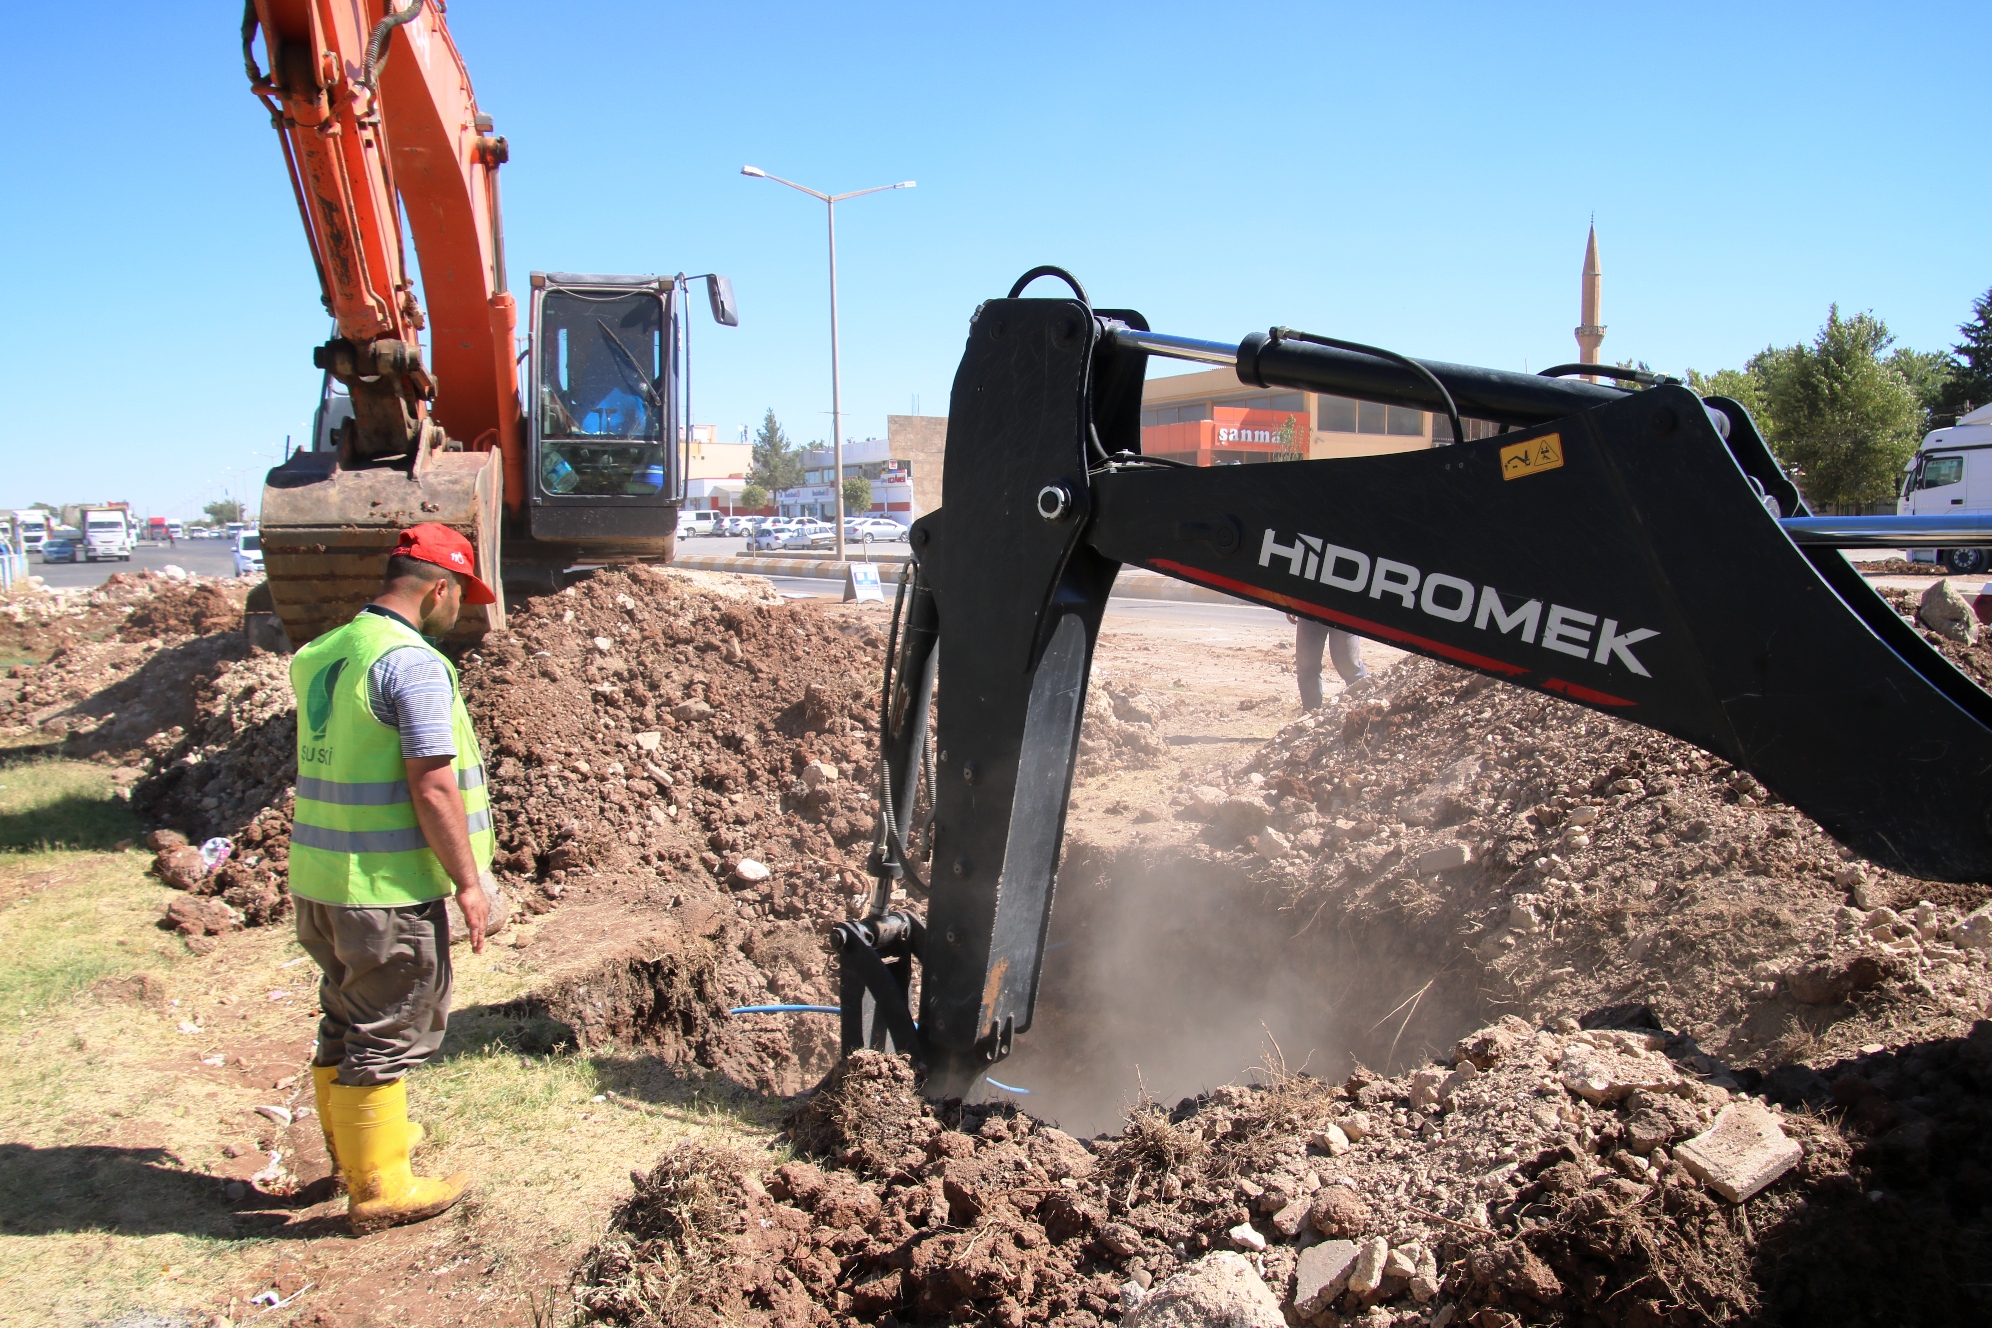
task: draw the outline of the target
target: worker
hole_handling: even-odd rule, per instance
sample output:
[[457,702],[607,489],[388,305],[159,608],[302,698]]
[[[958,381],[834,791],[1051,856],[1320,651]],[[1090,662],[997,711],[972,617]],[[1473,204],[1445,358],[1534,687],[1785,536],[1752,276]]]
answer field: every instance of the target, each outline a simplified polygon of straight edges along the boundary
[[1325,643],[1334,666],[1345,685],[1351,686],[1368,679],[1369,675],[1361,657],[1359,641],[1353,634],[1288,613],[1288,621],[1296,624],[1296,669],[1303,710],[1317,710],[1322,704],[1321,675]]
[[348,1188],[348,1218],[356,1234],[436,1216],[454,1204],[469,1187],[468,1172],[438,1180],[414,1175],[409,1155],[424,1133],[408,1121],[404,1076],[441,1048],[453,989],[447,900],[454,893],[473,951],[481,952],[496,890],[488,872],[493,842],[484,767],[455,669],[433,643],[456,624],[463,603],[491,604],[497,596],[475,573],[474,549],[461,533],[426,522],[403,530],[389,559],[379,594],[350,622],[306,644],[293,658],[291,680],[297,699],[298,780],[289,870],[299,942],[321,968],[321,1018],[313,1067],[316,1102],[333,1162]]

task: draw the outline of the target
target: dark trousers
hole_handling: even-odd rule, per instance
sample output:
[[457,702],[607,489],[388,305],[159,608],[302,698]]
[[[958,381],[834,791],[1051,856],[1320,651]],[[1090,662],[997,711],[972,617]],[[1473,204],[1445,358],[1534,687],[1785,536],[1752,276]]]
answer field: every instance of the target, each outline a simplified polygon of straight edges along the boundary
[[1360,655],[1359,640],[1353,635],[1303,618],[1296,625],[1296,668],[1303,709],[1316,709],[1322,704],[1321,675],[1325,644],[1337,672],[1346,685],[1368,676]]
[[394,1082],[435,1054],[444,1040],[453,986],[446,898],[398,908],[343,907],[294,896],[298,940],[321,969],[320,1004],[321,1012],[315,1064],[340,1067],[339,1083],[356,1088]]

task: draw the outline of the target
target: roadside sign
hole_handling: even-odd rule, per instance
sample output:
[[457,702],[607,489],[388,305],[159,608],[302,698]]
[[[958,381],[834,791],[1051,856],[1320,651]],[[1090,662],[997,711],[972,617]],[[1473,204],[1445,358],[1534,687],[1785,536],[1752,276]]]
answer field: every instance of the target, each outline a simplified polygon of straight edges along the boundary
[[866,600],[884,602],[878,571],[878,565],[867,562],[848,563],[843,598],[845,602]]

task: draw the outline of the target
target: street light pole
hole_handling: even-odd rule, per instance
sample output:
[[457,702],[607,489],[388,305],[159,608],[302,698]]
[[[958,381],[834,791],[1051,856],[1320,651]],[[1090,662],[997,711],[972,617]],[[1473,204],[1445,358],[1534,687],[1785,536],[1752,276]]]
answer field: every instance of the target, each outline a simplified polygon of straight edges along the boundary
[[829,255],[833,438],[834,558],[841,563],[845,558],[845,516],[843,492],[843,467],[836,261],[835,205],[839,202],[873,193],[916,187],[915,180],[832,195],[771,175],[757,167],[743,166],[741,174],[755,178],[764,178],[785,185],[823,201],[828,215],[828,251]]

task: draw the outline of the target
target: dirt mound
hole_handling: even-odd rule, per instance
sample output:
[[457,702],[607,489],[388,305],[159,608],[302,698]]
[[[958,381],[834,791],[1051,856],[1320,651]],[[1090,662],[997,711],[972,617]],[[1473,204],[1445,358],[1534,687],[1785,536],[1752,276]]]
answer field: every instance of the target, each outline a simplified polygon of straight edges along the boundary
[[128,642],[188,635],[202,636],[222,632],[238,632],[242,629],[245,593],[239,585],[210,580],[191,579],[166,582],[154,589],[151,597],[135,603],[117,631],[118,639]]
[[[241,594],[231,579],[190,576],[174,578],[149,570],[137,573],[113,572],[102,585],[85,590],[47,590],[17,594],[0,604],[0,654],[41,661],[59,647],[102,641],[119,636],[134,613],[152,613],[153,602],[160,601],[160,619],[172,622],[151,635],[163,637],[239,627]],[[228,624],[222,600],[233,602],[235,622]],[[191,611],[185,605],[198,594],[205,608]],[[216,625],[197,627],[202,621]]]
[[[861,1051],[790,1117],[790,1142],[818,1163],[728,1155],[696,1184],[686,1173],[702,1159],[678,1154],[647,1177],[583,1272],[581,1298],[594,1312],[627,1323],[1046,1323],[1072,1328],[1109,1322],[1212,1251],[1239,1251],[1294,1323],[1496,1323],[1715,1324],[1748,1318],[1771,1305],[1803,1315],[1823,1306],[1806,1250],[1825,1251],[1839,1194],[1860,1202],[1864,1164],[1826,1122],[1734,1095],[1702,1070],[1692,1040],[1653,1029],[1538,1029],[1511,1018],[1463,1038],[1448,1061],[1393,1080],[1361,1070],[1340,1085],[1291,1074],[1132,1111],[1120,1131],[1083,1144],[1007,1106],[920,1103],[909,1066]],[[1740,1119],[1758,1128],[1770,1156],[1739,1189],[1709,1146]],[[658,1234],[656,1196],[687,1191],[699,1197],[698,1221]],[[1945,1251],[1983,1268],[1982,1234],[1953,1219]],[[1979,1073],[1984,1059],[1953,1051],[1936,1071]],[[1857,1304],[1792,1322],[1862,1322]],[[729,1266],[691,1290],[674,1269]],[[1931,1303],[1970,1304],[1953,1280]]]
[[[1941,652],[1953,664],[1982,687],[1992,688],[1992,629],[1980,628],[1976,642],[1967,643],[1953,639],[1931,629],[1918,619],[1919,607],[1923,592],[1882,587],[1879,591],[1900,616],[1909,622],[1926,641]],[[1963,596],[1968,603],[1972,596],[1967,590]]]
[[500,868],[523,886],[528,908],[537,909],[588,879],[611,874],[726,886],[741,917],[842,918],[848,895],[864,887],[859,874],[872,830],[873,743],[884,634],[863,618],[781,601],[761,580],[638,569],[602,571],[576,587],[522,605],[507,633],[490,638],[463,663],[465,692],[491,762]]
[[1983,903],[1992,890],[1915,880],[1866,865],[1740,770],[1674,739],[1429,661],[1410,660],[1390,672],[1380,693],[1338,701],[1287,728],[1232,777],[1234,788],[1183,794],[1183,814],[1210,822],[1205,840],[1284,888],[1295,916],[1345,930],[1379,926],[1455,938],[1440,981],[1464,982],[1545,1015],[1641,1000],[1733,1062],[1824,1049],[1842,1053],[1890,1032],[1961,1036],[1992,994],[1983,951],[1953,941],[1963,913]]
[[869,1175],[885,1175],[902,1166],[917,1164],[926,1135],[916,1127],[922,1113],[913,1070],[904,1058],[862,1049],[840,1062],[820,1087],[792,1112],[787,1123],[793,1147],[806,1154],[833,1158],[839,1163]]
[[248,647],[238,632],[201,637],[128,643],[114,640],[59,645],[44,663],[16,667],[12,695],[0,690],[0,724],[18,733],[60,743],[64,755],[131,761],[157,743],[158,735],[182,729],[196,721],[196,689],[217,669],[248,654]]

